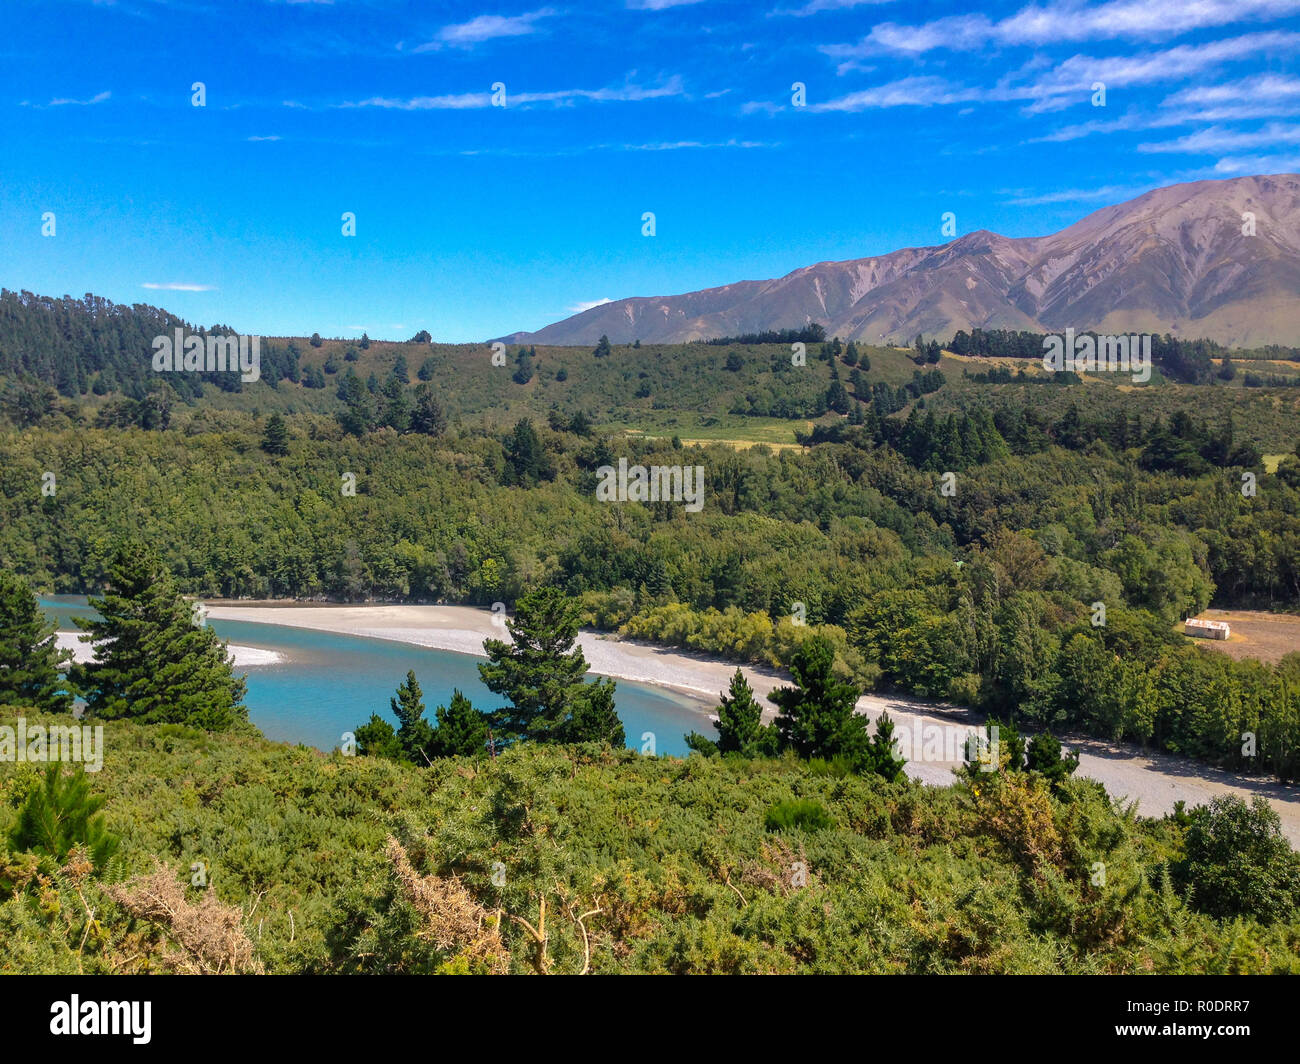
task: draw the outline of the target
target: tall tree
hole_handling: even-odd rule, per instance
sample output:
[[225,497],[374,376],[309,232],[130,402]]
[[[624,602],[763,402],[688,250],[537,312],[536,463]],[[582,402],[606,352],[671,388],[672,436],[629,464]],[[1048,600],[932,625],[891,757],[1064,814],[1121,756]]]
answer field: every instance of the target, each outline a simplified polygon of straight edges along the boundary
[[717,710],[718,750],[723,753],[739,751],[758,740],[760,734],[762,710],[740,668],[737,668],[730,681],[728,692],[721,697]]
[[612,710],[613,680],[590,685],[583,681],[589,665],[576,641],[581,608],[554,587],[541,587],[518,599],[515,616],[506,621],[512,642],[486,639],[483,646],[490,661],[478,666],[483,683],[494,692],[508,697],[512,704],[493,714],[506,738],[548,741],[576,741],[576,737],[602,731],[613,733],[608,717]]
[[441,436],[445,431],[447,426],[446,417],[442,407],[428,384],[419,384],[415,391],[415,403],[411,416],[410,427],[413,432],[430,436]]
[[834,649],[827,639],[818,634],[806,640],[796,652],[790,667],[796,686],[778,688],[768,697],[782,710],[775,722],[783,744],[804,758],[832,758],[842,755],[857,763],[864,757],[867,744],[867,719],[854,711],[860,691],[854,684],[837,680],[833,674]]
[[437,726],[434,730],[429,752],[435,757],[472,756],[482,753],[488,740],[489,722],[487,715],[475,708],[460,690],[456,689],[448,706],[439,706],[436,710]]
[[276,456],[283,456],[289,453],[287,428],[282,416],[277,412],[271,415],[267,423],[261,445],[261,449],[267,453]]
[[181,596],[172,577],[146,543],[123,543],[116,548],[108,570],[108,590],[88,603],[101,615],[100,619],[75,618],[75,624],[87,634],[81,639],[94,645],[96,660],[72,668],[72,678],[87,700],[87,714],[107,719],[130,718],[146,723],[182,723],[211,730],[227,729],[248,717],[242,702],[246,687],[244,679],[233,674],[226,646],[209,626],[194,624],[191,607]]
[[27,707],[60,713],[71,708],[72,698],[60,676],[71,653],[58,650],[54,626],[45,620],[36,597],[23,579],[8,571],[0,571],[0,704]]

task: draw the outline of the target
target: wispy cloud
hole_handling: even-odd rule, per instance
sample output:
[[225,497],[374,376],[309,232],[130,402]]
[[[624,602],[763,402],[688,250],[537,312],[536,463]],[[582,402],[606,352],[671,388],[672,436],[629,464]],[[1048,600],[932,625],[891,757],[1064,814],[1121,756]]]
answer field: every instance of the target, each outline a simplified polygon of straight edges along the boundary
[[145,282],[140,286],[145,289],[154,290],[184,292],[204,292],[217,290],[216,286],[176,282],[168,283],[157,283]]
[[637,12],[662,12],[671,8],[685,8],[692,4],[699,4],[702,0],[628,0],[628,9]]
[[1216,172],[1227,174],[1260,174],[1300,172],[1300,153],[1244,156],[1231,156],[1220,159],[1215,166]]
[[[65,97],[52,98],[45,106],[50,107],[73,106],[89,106],[98,104],[108,101],[111,97],[111,91],[103,91],[90,98],[84,99]],[[22,101],[23,106],[42,106],[32,104],[28,101]]]
[[917,55],[934,50],[968,51],[987,46],[1041,46],[1061,42],[1118,39],[1164,40],[1192,31],[1240,23],[1278,19],[1300,12],[1300,0],[1190,0],[1177,4],[1152,3],[1148,0],[1117,0],[1089,6],[1070,0],[1058,0],[1040,6],[1031,4],[1005,19],[994,20],[983,14],[954,15],[918,24],[880,23],[853,48],[856,55],[892,54]]
[[876,5],[892,2],[892,0],[813,0],[800,8],[776,10],[771,13],[775,16],[789,15],[797,17],[804,17],[823,12],[844,10],[867,5]]
[[609,297],[603,298],[588,302],[581,302],[570,305],[567,309],[569,313],[574,314],[581,313],[594,308],[613,302]]
[[413,49],[417,53],[439,50],[446,47],[470,48],[491,40],[527,36],[537,32],[536,23],[543,19],[555,16],[558,12],[550,7],[514,16],[481,15],[462,23],[448,25],[439,30],[434,39]]
[[[686,95],[680,76],[674,76],[657,85],[647,86],[631,83],[597,89],[573,89],[550,91],[509,93],[505,99],[508,107],[544,104],[564,106],[579,102],[634,102]],[[374,97],[362,100],[345,102],[336,106],[347,108],[375,107],[411,111],[434,110],[456,110],[482,108],[491,106],[492,94],[488,92],[479,92],[408,98]]]
[[1290,125],[1274,122],[1254,131],[1232,130],[1218,126],[1213,126],[1167,141],[1138,144],[1138,151],[1148,153],[1216,154],[1271,145],[1300,144],[1300,125]]
[[1124,200],[1131,197],[1146,188],[1137,189],[1111,185],[1088,189],[1066,189],[1040,195],[1022,195],[1007,202],[1018,206],[1034,206],[1106,199]]
[[954,105],[978,102],[1019,102],[1028,114],[1040,113],[1087,101],[1094,85],[1101,81],[1108,90],[1186,80],[1226,63],[1248,60],[1267,53],[1285,54],[1300,47],[1300,33],[1267,31],[1193,45],[1181,45],[1159,51],[1145,51],[1132,55],[1097,57],[1076,54],[1049,66],[1035,58],[990,86],[964,86],[933,75],[912,76],[810,105],[810,111],[859,111],[885,107]]

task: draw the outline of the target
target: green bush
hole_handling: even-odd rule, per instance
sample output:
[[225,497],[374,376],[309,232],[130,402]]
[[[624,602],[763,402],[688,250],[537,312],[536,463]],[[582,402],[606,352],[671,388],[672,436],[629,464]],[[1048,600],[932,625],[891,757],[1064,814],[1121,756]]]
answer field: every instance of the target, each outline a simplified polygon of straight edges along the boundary
[[818,801],[807,799],[792,799],[776,803],[767,809],[764,819],[766,830],[772,832],[796,830],[812,833],[832,827],[832,820],[826,808]]

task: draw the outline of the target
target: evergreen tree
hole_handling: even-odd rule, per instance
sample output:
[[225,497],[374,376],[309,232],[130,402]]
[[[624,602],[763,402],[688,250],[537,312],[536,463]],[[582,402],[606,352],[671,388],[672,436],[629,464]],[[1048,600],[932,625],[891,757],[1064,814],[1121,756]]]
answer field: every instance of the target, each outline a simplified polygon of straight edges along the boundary
[[610,355],[612,350],[609,339],[606,335],[602,335],[593,353],[595,357],[600,358]]
[[583,678],[589,667],[580,647],[576,645],[581,608],[554,587],[541,587],[519,598],[514,617],[506,621],[512,642],[489,639],[483,643],[489,662],[478,666],[481,678],[490,691],[505,696],[513,703],[492,715],[506,738],[546,741],[579,741],[578,736],[600,739],[613,734],[613,681],[587,685]]
[[406,680],[397,688],[396,696],[390,699],[390,710],[400,723],[395,734],[405,760],[423,765],[433,742],[433,728],[424,715],[426,708],[422,700],[422,691],[413,670],[408,670]]
[[505,445],[506,463],[504,483],[526,486],[533,486],[541,480],[550,480],[553,474],[550,462],[529,418],[523,418],[516,425]]
[[89,605],[101,614],[101,620],[77,618],[74,623],[86,633],[82,641],[93,643],[97,660],[72,667],[72,677],[87,701],[87,715],[106,719],[131,718],[144,723],[181,723],[210,730],[225,730],[248,717],[243,704],[246,682],[233,674],[226,646],[210,627],[193,624],[191,608],[180,594],[171,575],[145,543],[119,545],[108,568],[109,587],[100,598],[90,598]]
[[392,724],[377,714],[372,714],[368,722],[356,728],[354,733],[357,744],[358,755],[384,757],[394,760],[405,760],[405,755]]
[[49,857],[62,864],[74,847],[83,846],[96,870],[101,870],[118,848],[119,840],[107,830],[103,816],[98,814],[106,798],[90,794],[89,780],[82,766],[77,766],[74,772],[65,776],[59,764],[48,764],[41,783],[31,789],[19,810],[16,823],[8,838],[9,847],[18,852],[29,852]]
[[430,748],[433,757],[473,756],[482,753],[488,740],[489,717],[474,707],[469,699],[456,689],[448,707],[438,706],[436,712],[437,726],[434,730]]
[[359,343],[360,348],[363,350],[368,350],[371,344],[370,338],[369,338],[367,333],[363,332],[363,335]]
[[571,716],[562,731],[562,737],[564,742],[603,742],[619,749],[625,745],[625,729],[615,709],[614,696],[616,685],[613,679],[601,678],[590,684],[585,684],[574,701]]
[[715,725],[718,732],[717,747],[723,753],[743,750],[758,740],[760,734],[762,710],[740,668],[737,668],[730,682],[728,692],[721,697],[717,710],[718,719]]
[[283,418],[278,412],[272,414],[268,420],[260,448],[267,453],[276,456],[283,456],[289,453],[287,428]]
[[410,431],[430,436],[441,436],[446,430],[447,424],[445,414],[441,405],[435,397],[431,387],[426,384],[420,384],[415,391],[415,402],[410,421]]
[[1049,732],[1042,732],[1030,739],[1026,747],[1027,769],[1039,773],[1045,777],[1055,791],[1077,768],[1079,760],[1078,754],[1062,755],[1061,742]]
[[783,746],[793,749],[800,757],[832,759],[837,756],[844,756],[859,764],[865,753],[867,734],[867,719],[855,711],[859,690],[855,685],[837,680],[833,673],[834,649],[821,634],[806,640],[796,652],[790,667],[796,686],[778,688],[769,697],[781,710],[775,721]]
[[15,574],[0,569],[0,705],[27,707],[53,712],[64,712],[72,707],[72,695],[61,689],[65,686],[60,677],[70,653],[58,649],[54,626],[46,621],[37,599],[25,581]]
[[309,339],[310,345],[314,348],[321,348],[323,341],[319,333],[314,332]]
[[864,761],[863,770],[879,776],[890,782],[896,782],[902,778],[906,760],[898,756],[894,748],[895,741],[894,736],[895,726],[887,712],[882,712],[877,719],[875,733],[872,737]]
[[399,377],[395,375],[389,378],[384,387],[383,423],[400,433],[405,432],[409,429],[411,420],[411,406],[406,394],[406,389]]

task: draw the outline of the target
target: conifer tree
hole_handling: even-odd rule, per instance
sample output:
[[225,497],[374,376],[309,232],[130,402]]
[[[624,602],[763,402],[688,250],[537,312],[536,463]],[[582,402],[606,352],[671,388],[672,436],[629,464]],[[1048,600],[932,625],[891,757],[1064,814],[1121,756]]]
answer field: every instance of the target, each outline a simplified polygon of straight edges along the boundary
[[872,736],[865,761],[865,770],[881,777],[890,782],[895,782],[902,778],[906,761],[898,755],[894,748],[894,738],[895,726],[887,712],[882,712],[877,719],[875,734]]
[[488,738],[489,718],[473,706],[471,702],[460,690],[456,689],[448,706],[439,706],[436,710],[437,726],[434,730],[430,748],[433,757],[471,756],[483,753]]
[[800,757],[832,759],[837,756],[844,756],[857,765],[864,758],[867,741],[867,719],[854,711],[859,692],[855,685],[837,680],[833,673],[834,650],[829,641],[819,635],[806,640],[796,652],[790,667],[796,686],[778,688],[769,697],[782,711],[775,721],[783,746],[794,750]]
[[36,597],[23,579],[8,571],[0,571],[0,704],[27,707],[53,712],[62,712],[71,708],[72,698],[60,677],[70,653],[58,649],[54,626],[45,620]]
[[191,607],[181,596],[171,575],[145,543],[125,543],[116,549],[108,571],[108,590],[88,604],[100,613],[101,619],[76,618],[74,623],[86,633],[81,639],[94,645],[96,660],[72,667],[72,677],[87,701],[87,714],[107,719],[131,718],[144,723],[180,723],[211,730],[227,729],[248,717],[242,702],[246,687],[244,679],[233,674],[226,646],[211,628],[194,624]]
[[487,688],[510,699],[512,704],[492,714],[506,740],[577,741],[613,735],[613,680],[590,685],[583,681],[589,665],[576,641],[581,609],[558,589],[544,586],[519,598],[515,616],[506,621],[511,643],[488,638],[483,645],[489,661],[477,667]]
[[74,772],[65,776],[60,764],[48,764],[41,782],[30,791],[21,808],[8,840],[13,850],[36,853],[62,862],[75,846],[84,847],[96,869],[101,870],[118,848],[119,840],[106,829],[104,818],[98,814],[105,802],[104,797],[92,795],[84,768],[78,765]]
[[743,750],[759,738],[762,710],[740,668],[737,668],[731,679],[727,694],[722,695],[717,710],[718,720],[715,725],[718,731],[717,748],[723,753]]
[[282,416],[277,412],[272,414],[268,420],[260,448],[267,453],[276,456],[283,456],[289,453],[287,428]]
[[413,670],[408,670],[405,681],[397,688],[396,697],[390,698],[390,709],[399,722],[396,738],[405,759],[416,764],[424,764],[433,739],[433,728],[424,716],[425,706],[422,700],[422,691]]

